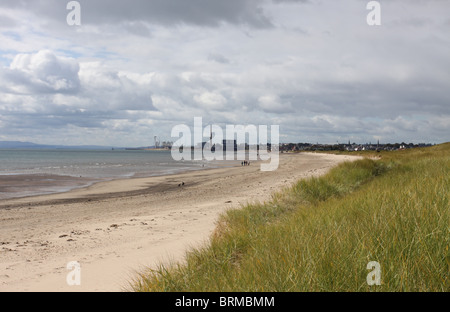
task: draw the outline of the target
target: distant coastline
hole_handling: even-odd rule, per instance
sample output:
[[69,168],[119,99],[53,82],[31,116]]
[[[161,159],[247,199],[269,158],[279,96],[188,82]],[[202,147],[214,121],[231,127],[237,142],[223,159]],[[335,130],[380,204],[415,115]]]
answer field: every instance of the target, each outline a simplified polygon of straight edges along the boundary
[[[406,149],[422,147],[427,147],[437,144],[435,143],[408,143],[402,142],[398,143],[356,143],[354,142],[330,144],[312,143],[294,143],[279,143],[279,152],[296,151],[352,151],[375,150],[391,150]],[[102,150],[142,150],[165,151],[170,151],[172,145],[156,146],[127,147],[95,145],[57,145],[39,144],[31,142],[11,141],[0,141],[0,149],[84,149],[89,150],[93,149]],[[248,145],[246,143],[246,149],[248,149]]]
[[14,141],[0,141],[0,149],[107,149],[111,150],[112,148],[117,149],[125,149],[123,148],[110,146],[88,145],[72,145],[74,146],[66,145],[57,145],[39,144],[30,142]]

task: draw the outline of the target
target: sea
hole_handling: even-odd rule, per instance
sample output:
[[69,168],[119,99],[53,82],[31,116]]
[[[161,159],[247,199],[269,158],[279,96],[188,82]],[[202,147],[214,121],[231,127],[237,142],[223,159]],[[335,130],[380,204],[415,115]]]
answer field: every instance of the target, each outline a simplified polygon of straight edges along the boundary
[[147,177],[174,174],[188,171],[222,167],[231,167],[236,165],[236,161],[220,162],[212,162],[204,160],[190,160],[174,161],[169,150],[104,150],[50,149],[0,149],[0,200],[4,199],[68,191],[75,188],[84,187],[100,181],[138,177]]

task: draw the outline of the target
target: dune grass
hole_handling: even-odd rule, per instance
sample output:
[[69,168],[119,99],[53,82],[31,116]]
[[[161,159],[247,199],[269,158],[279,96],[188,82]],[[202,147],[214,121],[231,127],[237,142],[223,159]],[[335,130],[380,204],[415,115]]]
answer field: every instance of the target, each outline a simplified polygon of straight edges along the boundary
[[[449,291],[450,243],[450,215],[449,200],[450,178],[450,143],[427,148],[383,153],[380,160],[365,159],[341,164],[322,177],[301,180],[292,186],[274,194],[271,201],[230,210],[221,216],[214,234],[207,245],[187,252],[185,262],[143,271],[129,284],[132,291],[248,291],[252,292],[269,291],[291,292],[296,291]],[[381,285],[369,286],[366,279],[369,272],[366,265],[371,261],[378,261],[381,269]]]

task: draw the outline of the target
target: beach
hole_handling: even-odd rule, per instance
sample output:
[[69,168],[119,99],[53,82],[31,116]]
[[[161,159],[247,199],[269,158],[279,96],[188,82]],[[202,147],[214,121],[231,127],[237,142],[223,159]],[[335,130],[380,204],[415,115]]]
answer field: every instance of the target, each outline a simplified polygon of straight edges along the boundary
[[[181,262],[187,249],[205,244],[215,227],[218,216],[229,208],[237,208],[247,203],[269,201],[272,193],[302,178],[324,174],[332,167],[343,161],[357,159],[351,156],[309,153],[293,154],[280,154],[280,164],[276,171],[262,172],[258,163],[253,163],[249,166],[201,170],[163,176],[123,179],[96,183],[87,187],[62,193],[4,200],[0,201],[0,291],[56,291],[60,292],[93,291],[124,291],[136,272],[145,268],[156,268],[159,263]],[[80,264],[80,285],[69,286],[65,278],[71,270],[66,265],[73,260]]]

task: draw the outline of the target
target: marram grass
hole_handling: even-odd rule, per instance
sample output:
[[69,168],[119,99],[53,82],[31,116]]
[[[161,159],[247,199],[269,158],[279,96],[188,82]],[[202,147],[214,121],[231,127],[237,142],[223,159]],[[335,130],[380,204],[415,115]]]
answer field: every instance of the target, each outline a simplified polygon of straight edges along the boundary
[[[188,252],[184,263],[163,265],[153,270],[142,271],[129,283],[132,291],[255,291],[334,291],[350,292],[361,291],[423,291],[434,292],[449,291],[450,243],[450,215],[449,200],[450,178],[450,143],[429,148],[383,153],[381,160],[366,159],[341,164],[322,177],[298,181],[295,185],[274,194],[271,201],[231,210],[221,216],[216,230],[207,245]],[[380,285],[368,285],[367,276],[370,272],[366,266],[371,260],[380,263]]]

